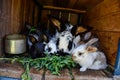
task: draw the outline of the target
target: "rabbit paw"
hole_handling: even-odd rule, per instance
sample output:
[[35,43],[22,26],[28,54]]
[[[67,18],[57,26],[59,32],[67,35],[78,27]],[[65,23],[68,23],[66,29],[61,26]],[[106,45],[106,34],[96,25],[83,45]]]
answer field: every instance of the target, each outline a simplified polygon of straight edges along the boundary
[[88,69],[85,67],[81,67],[80,70],[82,72],[86,71]]

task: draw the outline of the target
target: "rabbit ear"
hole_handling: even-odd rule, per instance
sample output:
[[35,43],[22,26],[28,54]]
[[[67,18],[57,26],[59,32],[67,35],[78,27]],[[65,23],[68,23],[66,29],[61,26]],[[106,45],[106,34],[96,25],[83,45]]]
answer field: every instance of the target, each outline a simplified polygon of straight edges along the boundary
[[49,20],[50,20],[55,27],[58,27],[56,28],[60,31],[61,30],[60,25],[61,25],[61,21],[55,17],[50,15],[48,15]]
[[86,45],[89,46],[98,41],[98,38],[93,38],[87,42]]
[[97,48],[92,46],[89,46],[86,48],[87,52],[96,52],[98,49]]
[[48,42],[48,38],[44,33],[43,36],[43,41]]
[[30,34],[28,37],[29,42],[33,44],[37,42],[38,40],[38,36]]
[[74,35],[78,35],[80,33],[86,32],[87,30],[88,29],[82,26],[74,26],[71,31],[72,34]]
[[77,43],[79,43],[81,39],[79,34],[78,36],[75,37],[73,41],[75,45],[75,46],[79,44]]
[[88,30],[86,28],[82,26],[78,26],[75,34],[76,35],[80,33],[86,32]]
[[91,32],[87,32],[84,36],[84,40],[87,40],[91,37],[92,33]]
[[55,19],[52,18],[51,21],[58,29],[59,30],[60,30],[60,26],[61,24],[59,20]]

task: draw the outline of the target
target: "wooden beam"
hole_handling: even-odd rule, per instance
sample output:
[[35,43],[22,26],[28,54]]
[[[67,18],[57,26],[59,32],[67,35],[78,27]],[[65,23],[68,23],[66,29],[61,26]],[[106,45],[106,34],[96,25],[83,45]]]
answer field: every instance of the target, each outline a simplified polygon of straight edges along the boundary
[[56,10],[64,11],[76,13],[86,13],[86,11],[84,10],[80,10],[67,8],[58,7],[50,6],[43,6],[43,9],[47,9]]

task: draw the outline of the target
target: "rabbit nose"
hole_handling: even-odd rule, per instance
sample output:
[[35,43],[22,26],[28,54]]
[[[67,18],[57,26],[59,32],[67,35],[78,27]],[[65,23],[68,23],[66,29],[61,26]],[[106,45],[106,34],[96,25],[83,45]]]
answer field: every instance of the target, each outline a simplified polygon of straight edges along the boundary
[[76,56],[72,55],[72,58],[73,60],[76,59]]

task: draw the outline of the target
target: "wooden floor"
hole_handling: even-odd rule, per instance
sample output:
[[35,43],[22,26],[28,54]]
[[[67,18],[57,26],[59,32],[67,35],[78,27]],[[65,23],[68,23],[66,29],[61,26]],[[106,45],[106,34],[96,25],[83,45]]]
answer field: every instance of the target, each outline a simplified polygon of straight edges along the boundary
[[[108,73],[104,70],[95,71],[93,70],[88,70],[84,72],[80,72],[79,69],[74,69],[72,70],[75,80],[113,80],[113,77],[109,74],[111,73]],[[13,64],[2,62],[0,64],[0,76],[5,76],[9,77],[20,78],[20,77],[24,70],[22,66],[20,64],[16,63]],[[69,73],[67,69],[61,71],[61,75],[59,76],[53,75],[49,73],[51,72],[47,71],[46,75],[45,79],[46,78],[45,80],[71,80]],[[30,71],[31,72],[30,74],[32,78],[32,80],[41,80],[43,72],[43,70],[37,71],[36,70],[32,68]],[[120,79],[116,79],[116,80],[120,80]]]

